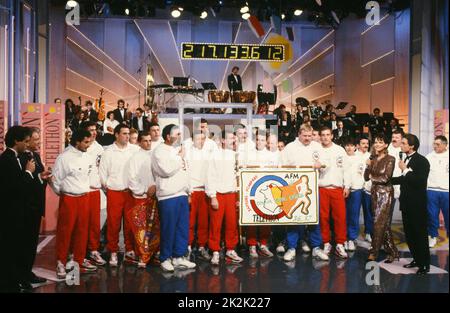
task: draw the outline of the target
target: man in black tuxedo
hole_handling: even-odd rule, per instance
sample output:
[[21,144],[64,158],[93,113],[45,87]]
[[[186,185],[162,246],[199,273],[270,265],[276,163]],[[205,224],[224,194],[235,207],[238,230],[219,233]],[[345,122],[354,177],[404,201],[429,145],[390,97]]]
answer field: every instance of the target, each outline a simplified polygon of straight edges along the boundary
[[98,120],[98,114],[93,108],[93,104],[91,101],[87,101],[86,104],[87,109],[85,113],[86,116],[86,120],[91,121],[96,123]]
[[35,260],[37,250],[41,220],[45,213],[45,203],[47,180],[49,177],[50,173],[45,169],[38,152],[40,144],[40,132],[38,128],[30,128],[31,135],[27,151],[18,155],[23,169],[25,168],[28,160],[33,160],[35,164],[35,170],[33,174],[33,184],[30,185],[30,192],[33,197],[27,198],[27,213],[25,216],[25,231],[24,235],[26,240],[25,246],[22,248],[23,254],[21,260],[25,269],[28,274],[28,282],[34,284],[43,283],[47,280],[37,276],[31,271]]
[[0,258],[0,292],[18,292],[26,290],[28,291],[30,286],[28,279],[29,274],[22,261],[24,245],[26,245],[26,235],[25,217],[29,214],[27,205],[27,201],[34,196],[32,193],[35,168],[35,164],[34,160],[28,160],[23,169],[19,160],[18,155],[27,149],[30,138],[30,129],[20,126],[13,126],[7,132],[5,138],[5,143],[7,148],[0,156],[0,198],[2,202],[0,212],[1,216],[0,221],[0,247],[9,257],[3,254]]
[[135,117],[133,117],[131,125],[134,129],[138,130],[138,132],[147,131],[148,131],[150,127],[150,123],[147,118],[146,119],[143,115],[144,111],[141,108],[137,108],[136,110]]
[[371,135],[373,139],[375,135],[379,133],[384,133],[385,122],[383,117],[380,115],[380,111],[381,112],[379,108],[375,108],[373,111],[373,115],[370,116],[369,123],[369,130],[371,134]]
[[427,183],[430,167],[428,160],[417,152],[420,145],[419,139],[414,134],[407,134],[402,138],[401,150],[407,157],[399,162],[399,166],[402,171],[402,176],[392,178],[392,184],[400,184],[400,211],[401,209],[405,235],[408,246],[413,257],[413,261],[409,264],[403,266],[409,268],[418,267],[417,274],[422,275],[429,272],[430,264],[430,255],[428,242],[427,223]]
[[349,130],[344,128],[344,124],[343,121],[339,120],[336,125],[337,125],[337,127],[334,131],[333,129],[333,142],[339,145],[342,143],[342,139],[350,136],[350,132]]
[[242,86],[242,82],[241,77],[242,76],[238,75],[239,67],[235,66],[232,68],[232,72],[228,77],[228,87],[231,92],[236,91],[241,91],[243,90]]
[[128,122],[127,121],[127,109],[125,108],[125,104],[124,100],[120,99],[119,99],[117,103],[118,103],[118,107],[113,111],[114,115],[114,119],[118,121],[120,124]]

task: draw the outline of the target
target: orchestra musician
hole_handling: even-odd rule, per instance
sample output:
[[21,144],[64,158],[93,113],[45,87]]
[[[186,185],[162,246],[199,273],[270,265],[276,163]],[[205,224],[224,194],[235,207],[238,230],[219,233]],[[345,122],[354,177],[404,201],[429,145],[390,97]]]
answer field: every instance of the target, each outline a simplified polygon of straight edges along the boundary
[[242,82],[241,77],[238,73],[239,71],[239,67],[235,66],[232,69],[231,73],[228,77],[228,87],[231,92],[237,91],[241,91],[243,90],[242,86]]

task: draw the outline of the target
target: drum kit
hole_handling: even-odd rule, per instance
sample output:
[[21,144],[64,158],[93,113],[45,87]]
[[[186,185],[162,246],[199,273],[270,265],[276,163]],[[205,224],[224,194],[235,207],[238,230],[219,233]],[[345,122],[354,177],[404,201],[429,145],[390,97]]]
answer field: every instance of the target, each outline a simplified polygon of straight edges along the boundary
[[[256,92],[252,91],[235,91],[231,92],[222,90],[210,90],[208,94],[208,99],[210,103],[227,103],[231,99],[231,103],[254,103],[256,98]],[[225,110],[219,109],[212,109],[207,113],[215,113],[219,114],[226,113],[226,108]],[[234,109],[233,112],[235,114],[245,114],[247,110],[243,109]]]

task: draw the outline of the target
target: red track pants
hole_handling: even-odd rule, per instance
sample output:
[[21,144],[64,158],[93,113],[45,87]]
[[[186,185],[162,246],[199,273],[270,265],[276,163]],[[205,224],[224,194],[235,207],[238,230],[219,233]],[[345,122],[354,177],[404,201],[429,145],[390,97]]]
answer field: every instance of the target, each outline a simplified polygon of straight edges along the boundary
[[238,242],[238,235],[237,212],[236,208],[237,194],[233,193],[223,194],[217,193],[217,198],[219,205],[218,210],[210,209],[210,217],[209,240],[208,242],[210,250],[215,251],[220,251],[220,245],[222,223],[225,218],[225,241],[226,249],[230,250],[234,249]]
[[127,191],[114,191],[108,189],[107,192],[107,247],[110,252],[118,253],[118,249],[119,235],[123,218],[123,231],[126,251],[134,251],[134,240],[132,231],[130,225],[129,214],[126,213],[132,209],[131,194]]
[[189,245],[192,245],[195,235],[195,227],[197,223],[197,242],[200,247],[204,247],[207,243],[208,239],[208,235],[209,221],[210,199],[206,195],[204,191],[194,191],[191,195],[190,213],[189,234]]
[[330,208],[331,210],[331,214],[334,224],[335,240],[337,244],[344,244],[347,238],[346,234],[347,230],[346,225],[346,210],[344,197],[342,188],[319,188],[320,198],[320,224],[323,243],[329,243],[331,239],[330,226]]

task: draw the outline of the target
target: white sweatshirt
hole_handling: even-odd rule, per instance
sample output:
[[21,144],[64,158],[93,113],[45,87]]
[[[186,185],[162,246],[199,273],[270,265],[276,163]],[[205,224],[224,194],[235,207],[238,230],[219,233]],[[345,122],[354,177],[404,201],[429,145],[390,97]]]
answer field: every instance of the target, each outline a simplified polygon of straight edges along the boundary
[[[391,144],[389,144],[388,149],[388,154],[394,157],[395,157],[395,166],[393,174],[393,177],[397,177],[402,176],[402,172],[400,168],[399,169],[400,153],[401,149],[400,147],[396,148]],[[399,199],[400,195],[400,185],[394,185],[394,197],[395,199]]]
[[159,201],[182,196],[187,196],[189,191],[189,185],[187,171],[183,169],[183,159],[178,155],[179,149],[164,143],[159,145],[153,152],[151,162],[152,171],[156,185],[156,195]]
[[212,156],[212,151],[206,149],[206,141],[204,146],[201,150],[197,148],[192,145],[186,149],[186,154],[185,159],[187,163],[187,168],[189,180],[189,188],[190,192],[195,191],[193,190],[200,187],[204,190],[206,184],[208,164]]
[[366,166],[366,159],[364,155],[354,153],[356,154],[352,156],[348,156],[349,163],[350,177],[350,187],[351,191],[354,191],[363,189],[364,187],[365,182],[364,177],[364,173]]
[[331,147],[327,148],[322,147],[321,159],[320,160],[322,164],[326,165],[326,167],[319,170],[319,187],[349,188],[351,183],[351,178],[349,166],[350,164],[347,155],[345,151],[342,147],[332,143]]
[[439,153],[439,154],[434,151],[426,156],[430,164],[430,171],[428,179],[428,190],[442,191],[449,192],[449,152],[448,150],[443,153]]
[[210,161],[208,167],[206,190],[207,195],[210,197],[215,197],[217,193],[224,193],[235,192],[237,191],[236,168],[236,152],[232,150],[226,149],[217,149],[213,154],[213,156]]
[[50,185],[56,194],[60,195],[65,193],[73,195],[80,195],[90,192],[89,176],[93,166],[91,157],[86,153],[82,152],[70,145],[64,152],[57,157],[53,171],[54,180]]
[[91,161],[93,165],[90,175],[89,180],[90,178],[90,184],[91,190],[101,189],[101,184],[99,174],[99,170],[98,170],[100,163],[101,157],[104,151],[103,147],[96,141],[94,141],[89,147],[87,150],[87,154],[91,157]]
[[248,159],[249,160],[243,160],[243,161],[242,165],[253,166],[258,166],[262,167],[267,166],[278,166],[280,163],[279,153],[270,152],[269,150],[265,149],[261,150],[254,150],[250,155]]
[[151,160],[152,150],[145,150],[141,149],[132,156],[129,162],[126,170],[127,176],[128,187],[132,193],[133,197],[139,199],[147,198],[147,192],[149,187],[155,184],[152,172],[151,165]]
[[313,166],[316,161],[321,162],[323,165],[321,156],[322,152],[322,148],[320,144],[314,141],[313,141],[308,145],[306,146],[297,139],[293,142],[289,143],[281,153],[281,161],[282,165],[289,166]]
[[237,144],[236,154],[237,156],[238,162],[240,166],[249,163],[247,162],[251,159],[252,155],[256,150],[255,144],[254,142],[247,139],[246,143]]
[[127,189],[128,185],[126,169],[131,158],[136,151],[135,146],[129,144],[123,149],[121,149],[114,143],[108,147],[103,154],[100,163],[99,170],[100,180],[102,185],[111,190],[120,191]]
[[[358,150],[354,153],[357,155],[363,157],[365,167],[367,166],[366,163],[366,162],[370,157],[370,153],[368,152],[363,153]],[[364,186],[364,191],[368,194],[372,193],[371,192],[371,189],[372,185],[371,180],[367,180],[369,181],[365,181]],[[365,169],[364,170],[365,172]]]
[[160,136],[159,140],[155,141],[152,141],[151,144],[151,150],[153,150],[162,143],[164,143],[164,141]]
[[[218,147],[216,143],[212,140],[206,137],[203,149],[208,152],[211,153],[214,151],[218,150]],[[183,142],[183,146],[186,150],[186,151],[192,148],[193,146],[193,142],[192,138],[188,138]]]

